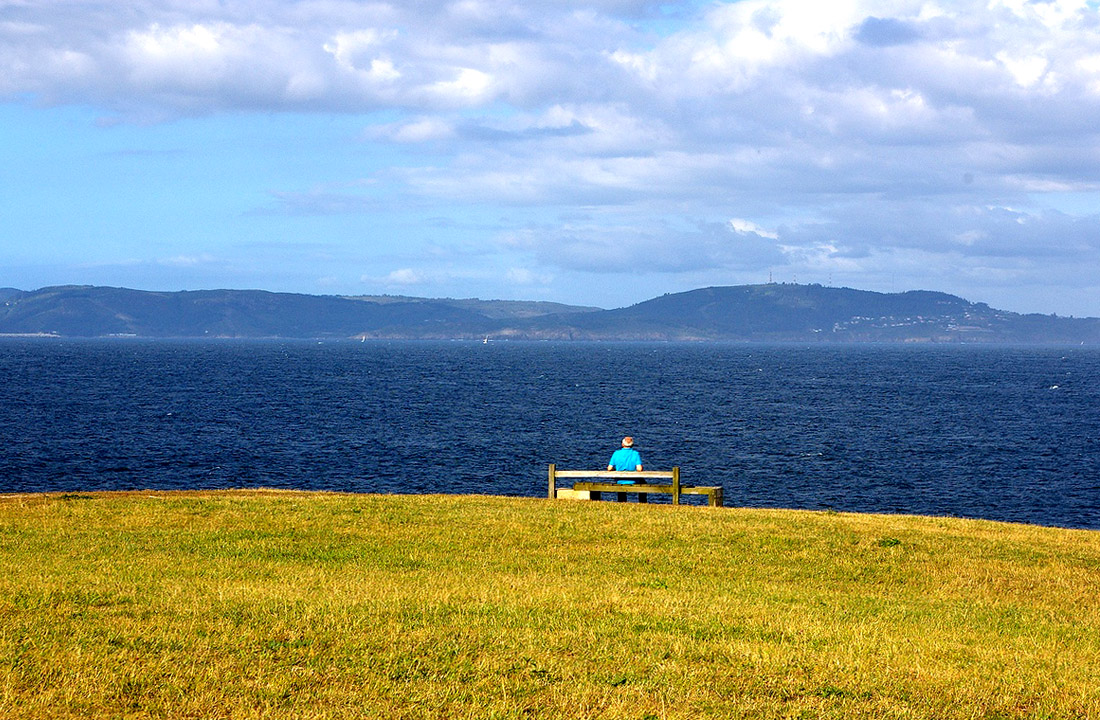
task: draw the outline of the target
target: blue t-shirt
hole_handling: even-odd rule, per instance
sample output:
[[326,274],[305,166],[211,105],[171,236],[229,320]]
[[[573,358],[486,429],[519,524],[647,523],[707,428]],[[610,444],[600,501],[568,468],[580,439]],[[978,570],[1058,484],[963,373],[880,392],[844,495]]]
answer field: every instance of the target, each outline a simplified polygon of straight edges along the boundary
[[608,464],[612,466],[617,471],[635,471],[642,462],[640,454],[631,447],[623,447],[613,453]]

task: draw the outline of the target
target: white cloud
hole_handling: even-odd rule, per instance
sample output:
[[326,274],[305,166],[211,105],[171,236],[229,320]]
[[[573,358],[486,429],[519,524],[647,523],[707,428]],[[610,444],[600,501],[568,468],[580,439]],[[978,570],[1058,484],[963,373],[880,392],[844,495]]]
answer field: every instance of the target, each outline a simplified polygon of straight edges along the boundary
[[382,32],[372,27],[351,32],[339,32],[330,41],[323,44],[324,51],[332,55],[340,67],[348,71],[357,72],[363,63],[362,55],[367,54],[366,61],[368,65],[377,62],[377,58],[368,57],[370,54],[377,53],[380,46],[384,43],[392,41],[398,34],[394,31]]
[[526,286],[535,285],[547,285],[553,280],[553,276],[549,273],[536,271],[529,268],[524,268],[512,267],[507,270],[506,274],[506,278],[509,283],[516,285]]
[[778,239],[778,235],[773,231],[769,231],[748,220],[733,218],[728,221],[729,226],[734,232],[742,234],[754,234],[763,237],[774,239]]
[[249,40],[247,30],[224,24],[212,26],[195,25],[186,27],[163,28],[156,23],[146,30],[131,32],[123,48],[130,70],[130,77],[138,86],[164,82],[194,87],[218,81],[235,55],[243,60]]
[[437,117],[422,117],[405,122],[369,127],[365,134],[368,138],[376,140],[386,140],[398,143],[420,143],[424,142],[449,139],[455,136],[455,131],[447,120]]
[[1094,10],[1086,0],[1045,0],[1041,2],[1035,2],[1028,0],[992,0],[989,5],[990,9],[1004,8],[1008,10],[1018,18],[1026,20],[1038,20],[1041,24],[1050,29],[1057,29],[1080,19],[1082,15]]
[[396,285],[417,285],[426,282],[425,276],[416,270],[409,268],[402,268],[390,272],[385,279],[385,283]]
[[1013,58],[1006,50],[996,54],[996,58],[1008,69],[1018,85],[1025,88],[1034,86],[1044,75],[1049,64],[1046,58],[1035,55],[1019,58]]
[[473,68],[459,68],[454,79],[435,82],[427,88],[427,92],[431,95],[437,96],[444,104],[461,106],[468,105],[475,105],[491,98],[493,86],[492,78],[489,74]]

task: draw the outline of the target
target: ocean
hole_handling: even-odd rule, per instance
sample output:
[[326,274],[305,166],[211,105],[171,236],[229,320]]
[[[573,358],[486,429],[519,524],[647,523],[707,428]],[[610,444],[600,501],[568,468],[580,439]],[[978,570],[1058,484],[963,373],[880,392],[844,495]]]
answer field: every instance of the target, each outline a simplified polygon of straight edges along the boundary
[[685,484],[721,484],[729,506],[955,516],[1078,528],[1100,529],[1100,349],[1084,347],[590,343],[551,343],[64,340],[0,339],[0,493],[150,489],[277,488],[378,493],[469,493],[545,497],[547,466],[601,469],[624,435],[634,436],[648,470],[679,466]]

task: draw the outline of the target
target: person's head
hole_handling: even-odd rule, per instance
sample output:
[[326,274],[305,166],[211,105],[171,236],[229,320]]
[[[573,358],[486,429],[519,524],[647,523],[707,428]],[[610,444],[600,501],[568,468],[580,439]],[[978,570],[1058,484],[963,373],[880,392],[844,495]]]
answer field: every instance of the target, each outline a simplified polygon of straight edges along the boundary
[[622,446],[628,448],[634,446],[634,439],[630,436],[625,436],[622,441]]

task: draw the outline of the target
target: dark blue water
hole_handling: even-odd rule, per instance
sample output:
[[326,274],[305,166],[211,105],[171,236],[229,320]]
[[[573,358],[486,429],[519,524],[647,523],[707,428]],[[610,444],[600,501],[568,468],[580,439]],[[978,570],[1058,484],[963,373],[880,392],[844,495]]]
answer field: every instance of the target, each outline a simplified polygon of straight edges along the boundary
[[724,485],[727,505],[963,516],[1071,527],[1100,528],[1100,350],[1083,348],[727,345],[697,344],[556,344],[61,341],[6,339],[0,343],[0,492],[267,487],[401,493],[436,492],[544,496],[548,462],[567,468],[601,468],[624,434],[634,435],[650,469],[680,465],[686,483]]

